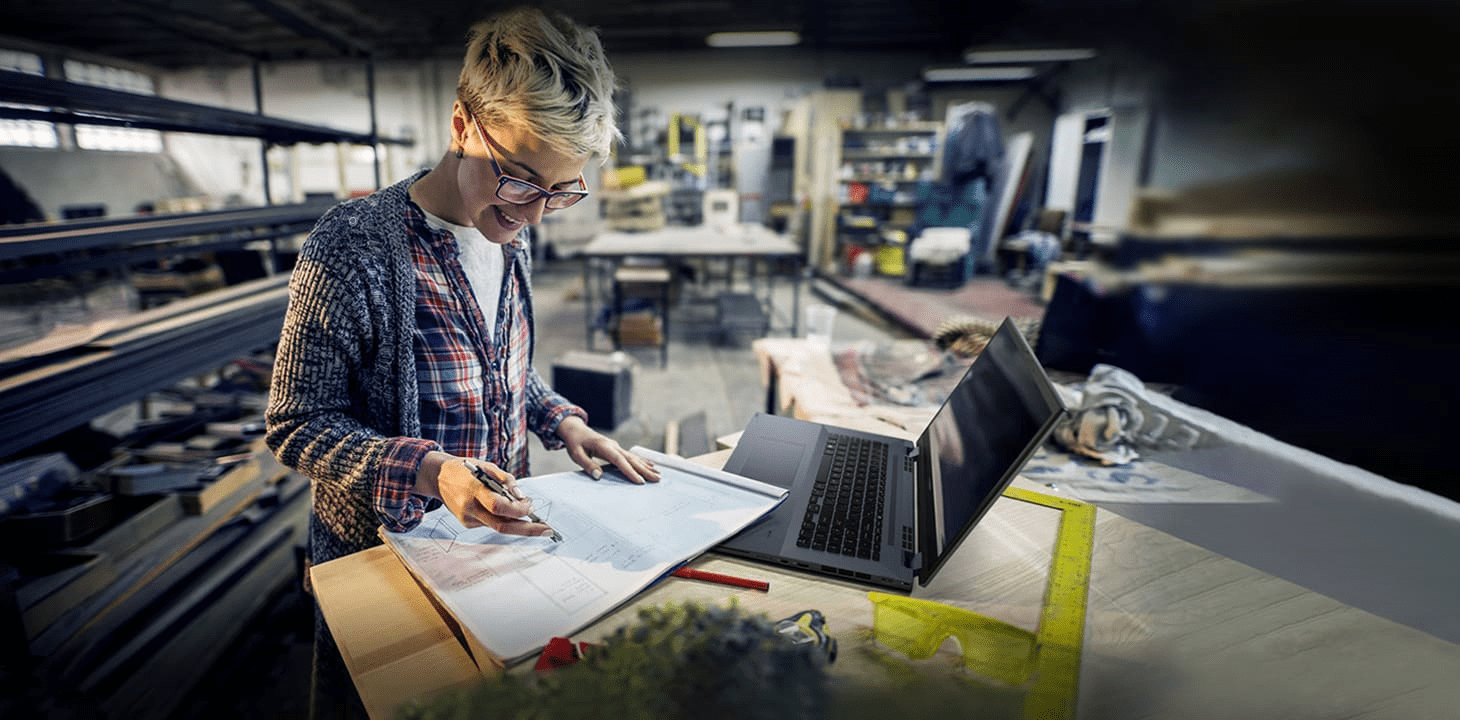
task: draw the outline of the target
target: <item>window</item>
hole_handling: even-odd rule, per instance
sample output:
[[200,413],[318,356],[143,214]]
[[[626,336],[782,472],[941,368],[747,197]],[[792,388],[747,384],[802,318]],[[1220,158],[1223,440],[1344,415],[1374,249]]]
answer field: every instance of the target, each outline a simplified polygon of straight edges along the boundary
[[[95,150],[145,152],[159,152],[163,151],[162,134],[156,130],[109,126],[78,124],[74,127],[77,146],[84,149]],[[139,94],[156,95],[155,82],[148,75],[130,70],[67,59],[63,64],[63,70],[68,81]]]
[[0,49],[0,69],[36,75],[44,75],[42,60],[38,54],[4,49]]
[[[45,148],[54,148],[58,146],[58,138],[54,123],[39,120],[0,118],[0,146],[11,146]],[[0,70],[4,70],[35,75],[44,75],[44,68],[41,58],[37,54],[4,49],[0,49]],[[31,106],[3,103],[6,107],[42,110]]]
[[63,63],[64,76],[70,82],[95,86],[139,94],[156,95],[155,84],[152,78],[145,74],[130,70],[67,59]]
[[83,149],[96,150],[145,152],[162,152],[163,148],[161,132],[153,130],[123,127],[77,124],[75,128],[77,146]]

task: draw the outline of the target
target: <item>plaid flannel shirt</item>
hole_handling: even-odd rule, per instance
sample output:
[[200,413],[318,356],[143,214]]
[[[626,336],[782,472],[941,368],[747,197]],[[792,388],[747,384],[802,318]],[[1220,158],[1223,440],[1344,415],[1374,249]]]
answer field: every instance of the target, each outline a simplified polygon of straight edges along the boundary
[[456,238],[448,231],[431,228],[417,205],[406,204],[407,228],[418,293],[414,347],[419,382],[421,442],[388,458],[385,479],[376,485],[374,502],[388,530],[407,530],[419,522],[422,515],[440,504],[411,493],[417,468],[425,452],[438,448],[457,456],[484,459],[519,477],[528,474],[527,430],[537,433],[548,450],[563,447],[555,432],[560,422],[570,414],[586,418],[584,411],[550,390],[532,366],[533,328],[530,304],[522,289],[522,256],[528,249],[519,238],[504,246],[504,267],[493,337],[488,337],[488,326],[460,262]]

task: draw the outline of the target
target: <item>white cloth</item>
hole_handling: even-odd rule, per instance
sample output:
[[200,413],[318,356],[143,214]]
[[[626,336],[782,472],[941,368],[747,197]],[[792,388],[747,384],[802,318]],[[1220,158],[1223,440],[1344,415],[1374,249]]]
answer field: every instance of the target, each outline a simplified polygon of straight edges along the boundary
[[1110,365],[1097,364],[1092,370],[1079,401],[1054,429],[1053,438],[1062,446],[1079,454],[1096,459],[1107,465],[1123,465],[1139,458],[1138,450],[1166,450],[1189,449],[1197,445],[1204,435],[1200,427],[1166,408],[1159,407],[1153,403],[1142,381],[1132,373]]
[[908,260],[913,261],[926,262],[932,264],[951,264],[961,261],[970,250],[972,239],[972,232],[967,227],[929,227],[923,229],[919,236],[910,243],[907,250]]
[[490,241],[476,227],[457,225],[423,210],[429,226],[451,232],[457,241],[460,254],[459,260],[473,292],[483,312],[489,337],[495,335],[496,319],[505,265],[502,247]]

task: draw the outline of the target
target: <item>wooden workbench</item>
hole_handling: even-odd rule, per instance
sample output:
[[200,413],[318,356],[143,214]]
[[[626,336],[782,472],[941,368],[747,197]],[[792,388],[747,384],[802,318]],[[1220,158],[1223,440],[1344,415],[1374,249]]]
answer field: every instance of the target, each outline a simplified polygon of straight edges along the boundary
[[[1313,592],[1102,509],[1098,510],[1078,707],[1080,718],[1283,718],[1289,720],[1331,718],[1448,718],[1460,704],[1460,647]],[[448,622],[388,549],[382,546],[313,568],[314,588],[372,717],[385,718],[402,702],[477,680],[479,670]],[[823,611],[842,649],[832,675],[848,682],[897,686],[914,671],[972,691],[948,648],[929,660],[912,662],[878,646],[870,637],[871,606],[862,587],[710,554],[694,562],[693,566],[771,581],[766,594],[669,577],[574,637],[591,643],[636,619],[637,608],[672,602],[724,603],[733,598],[747,609],[780,618],[811,607]],[[958,606],[1034,631],[1058,513],[1006,498],[999,501],[931,584],[911,594]],[[723,464],[727,451],[698,458],[709,465]],[[1021,477],[1015,485],[1038,490],[1043,488]]]

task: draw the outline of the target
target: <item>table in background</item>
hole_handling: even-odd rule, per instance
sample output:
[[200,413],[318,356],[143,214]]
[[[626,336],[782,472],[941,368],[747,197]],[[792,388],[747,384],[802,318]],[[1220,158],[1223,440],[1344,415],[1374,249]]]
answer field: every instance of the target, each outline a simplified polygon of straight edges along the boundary
[[[792,308],[782,327],[794,337],[799,329],[802,251],[794,242],[768,228],[753,224],[742,224],[724,228],[709,226],[669,226],[661,229],[641,232],[606,231],[598,234],[582,249],[584,291],[586,348],[592,351],[594,344],[594,307],[603,299],[605,285],[612,282],[614,270],[626,262],[637,260],[657,260],[669,268],[672,278],[679,278],[681,266],[696,260],[724,260],[732,263],[729,285],[734,285],[734,263],[743,260],[748,264],[746,276],[752,292],[766,310],[770,329],[776,329],[775,321],[778,314],[774,303],[775,271],[771,263],[791,264],[792,268]],[[756,280],[762,269],[766,270],[763,289]]]

